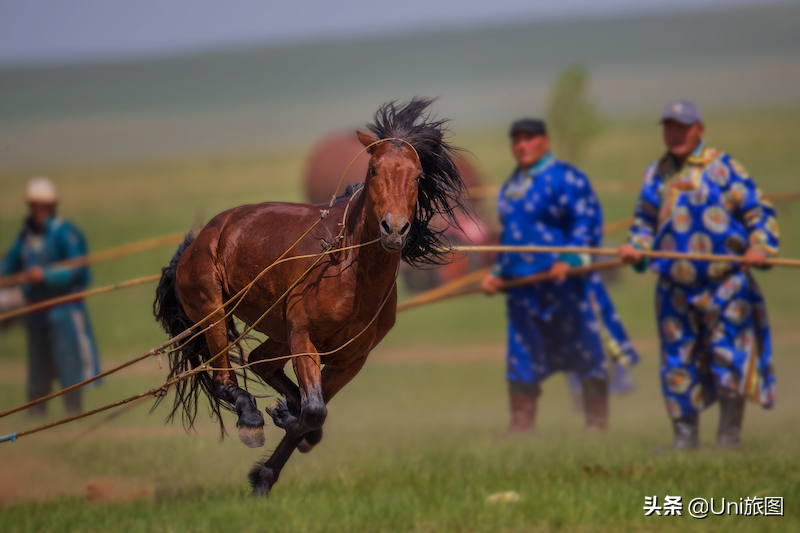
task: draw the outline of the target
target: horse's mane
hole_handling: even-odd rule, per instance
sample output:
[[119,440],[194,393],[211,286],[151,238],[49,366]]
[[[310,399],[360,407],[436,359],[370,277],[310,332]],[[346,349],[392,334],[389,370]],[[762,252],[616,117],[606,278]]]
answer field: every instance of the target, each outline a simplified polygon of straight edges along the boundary
[[[416,215],[411,227],[406,244],[402,252],[402,259],[413,266],[445,264],[453,260],[452,254],[445,251],[451,244],[444,233],[451,225],[461,230],[455,211],[459,209],[471,216],[466,187],[452,158],[459,150],[444,140],[449,132],[446,127],[447,119],[436,120],[427,110],[435,99],[414,98],[409,102],[398,106],[395,101],[384,104],[375,112],[373,124],[366,126],[379,139],[399,138],[412,145],[419,156],[423,172],[423,176],[419,183]],[[435,228],[430,225],[436,215],[441,215],[447,224],[442,228]],[[399,146],[404,144],[400,141],[387,141]]]

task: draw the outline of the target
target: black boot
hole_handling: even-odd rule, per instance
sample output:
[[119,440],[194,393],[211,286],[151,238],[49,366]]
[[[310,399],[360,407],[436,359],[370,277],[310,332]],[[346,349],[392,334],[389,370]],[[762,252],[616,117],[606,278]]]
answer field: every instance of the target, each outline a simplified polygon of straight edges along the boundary
[[584,408],[584,412],[586,416],[586,428],[589,432],[596,433],[600,433],[605,432],[608,428],[609,409],[608,398],[608,384],[607,380],[597,379],[588,379],[581,382]]
[[677,450],[693,450],[699,447],[699,433],[698,428],[699,422],[699,418],[697,414],[678,418],[672,420],[674,433],[673,448]]
[[41,403],[31,407],[26,410],[27,417],[32,418],[36,418],[44,416],[47,412],[47,408],[46,403]]
[[735,450],[739,448],[746,398],[734,391],[725,389],[720,392],[719,398],[720,408],[720,416],[716,448],[722,450]]
[[64,401],[66,410],[68,415],[71,416],[83,413],[82,404],[81,389],[77,389],[64,394]]
[[510,424],[506,431],[503,433],[502,438],[507,439],[521,433],[532,432],[535,428],[535,424],[537,409],[537,401],[541,391],[538,385],[528,385],[519,383],[511,382],[509,388],[511,419]]

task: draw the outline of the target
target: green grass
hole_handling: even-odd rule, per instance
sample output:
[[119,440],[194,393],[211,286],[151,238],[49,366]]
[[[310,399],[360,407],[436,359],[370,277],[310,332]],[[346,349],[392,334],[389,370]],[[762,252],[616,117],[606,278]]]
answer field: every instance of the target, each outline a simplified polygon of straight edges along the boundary
[[[583,434],[580,417],[571,414],[567,392],[561,379],[550,380],[543,395],[538,436],[506,442],[495,440],[506,420],[501,362],[417,365],[391,364],[378,358],[332,403],[324,442],[311,454],[294,456],[268,501],[248,502],[244,474],[264,450],[246,450],[235,437],[219,444],[209,423],[200,423],[199,436],[156,435],[163,411],[148,416],[143,406],[82,439],[74,440],[90,421],[6,446],[3,461],[22,462],[28,457],[40,457],[60,477],[67,466],[72,479],[113,478],[153,488],[152,501],[124,504],[88,504],[80,497],[8,507],[0,513],[0,528],[5,531],[212,531],[224,523],[229,531],[641,531],[711,530],[716,531],[800,531],[800,515],[794,507],[800,495],[793,406],[800,400],[796,385],[799,366],[786,349],[777,357],[785,379],[780,409],[771,412],[749,409],[743,453],[721,455],[712,451],[715,411],[703,418],[703,450],[695,454],[654,453],[656,448],[669,442],[669,432],[655,380],[654,353],[649,353],[640,374],[640,390],[633,396],[613,399],[613,430],[607,436],[593,437]],[[786,517],[710,517],[702,522],[688,517],[643,517],[644,495],[735,499],[754,494],[784,496]],[[488,504],[487,495],[511,490],[521,494],[521,503]],[[118,379],[118,395],[145,386],[142,380]],[[269,426],[267,449],[275,443],[280,431]],[[584,471],[599,464],[604,472],[589,475]]]
[[[504,311],[502,299],[476,296],[406,312],[359,376],[331,403],[324,442],[309,455],[294,455],[269,501],[248,501],[245,475],[251,465],[276,444],[281,432],[268,426],[266,448],[247,450],[235,437],[219,442],[213,423],[203,418],[193,436],[163,424],[164,406],[151,415],[143,404],[92,431],[104,414],[0,446],[0,531],[704,531],[800,531],[797,408],[800,403],[800,362],[796,359],[799,286],[796,270],[776,269],[759,274],[774,325],[779,396],[775,410],[747,409],[743,452],[729,455],[712,452],[717,409],[702,417],[703,450],[694,454],[657,453],[653,450],[670,442],[670,431],[658,384],[652,297],[654,278],[624,271],[610,289],[623,319],[641,351],[642,363],[634,370],[639,387],[633,395],[612,399],[612,431],[596,438],[583,434],[581,417],[574,415],[563,379],[556,377],[546,383],[536,436],[505,442],[495,439],[508,420],[503,372]],[[118,164],[0,170],[0,244],[6,249],[20,224],[22,187],[32,171],[56,177],[64,195],[63,212],[85,229],[93,250],[188,228],[230,206],[268,199],[299,200],[303,147],[291,152]],[[790,108],[710,115],[708,141],[736,155],[767,192],[795,189],[796,129],[800,108]],[[99,296],[89,302],[104,365],[124,360],[160,344],[165,338],[150,315],[152,285]],[[638,181],[644,166],[660,152],[658,130],[651,120],[613,121],[585,157],[583,166],[594,180]],[[735,499],[756,494],[785,497],[786,517],[643,517],[644,495]],[[11,407],[24,401],[24,337],[16,326],[0,334],[0,407]],[[149,360],[86,391],[87,407],[95,407],[161,384],[166,373]],[[489,181],[500,182],[510,169],[505,132],[499,129],[462,132],[455,141],[476,154]],[[157,272],[173,253],[168,248],[93,267],[96,286]],[[86,502],[85,484],[109,479],[122,499],[141,488],[145,500],[99,504]],[[800,257],[797,206],[780,207],[784,256]],[[608,221],[628,216],[634,201],[632,193],[603,193],[602,198]],[[21,414],[0,420],[0,435],[39,424]],[[520,503],[488,504],[486,496],[511,489],[522,496]],[[47,420],[62,416],[61,405],[55,401]],[[598,464],[606,473],[586,474]]]

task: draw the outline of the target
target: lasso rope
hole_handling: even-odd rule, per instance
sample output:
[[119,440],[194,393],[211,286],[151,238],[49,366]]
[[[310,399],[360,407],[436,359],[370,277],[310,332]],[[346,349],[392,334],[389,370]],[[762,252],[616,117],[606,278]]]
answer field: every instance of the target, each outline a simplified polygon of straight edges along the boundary
[[[209,364],[237,344],[283,299],[289,294],[322,259],[326,255],[373,244],[380,239],[332,250],[343,238],[346,227],[347,216],[351,202],[363,187],[355,191],[350,197],[345,207],[340,231],[335,240],[322,253],[284,258],[290,251],[323,220],[327,217],[337,197],[338,191],[348,170],[359,156],[368,149],[383,142],[395,140],[400,141],[411,147],[419,161],[419,156],[414,146],[401,138],[387,138],[377,140],[363,148],[353,159],[341,177],[327,209],[321,211],[321,217],[289,247],[279,258],[266,268],[243,289],[197,323],[157,348],[92,378],[47,396],[1,413],[0,418],[55,398],[120,370],[148,357],[164,353],[166,347],[183,340],[195,329],[217,313],[235,299],[240,298],[234,306],[234,311],[254,284],[273,267],[283,261],[314,257],[320,256],[276,301],[270,308],[241,335],[224,349],[198,367],[182,373],[158,388],[94,410],[49,424],[14,434],[14,437],[2,438],[1,443],[10,440],[14,442],[16,438],[88,416],[129,402],[148,395],[165,394],[167,389],[173,385],[188,378],[193,374],[209,370]],[[351,343],[364,332],[366,328],[358,335],[330,353],[335,353]],[[218,324],[233,312],[233,309],[219,320],[203,329],[200,333]],[[270,359],[270,361],[292,358],[308,354],[294,354]],[[379,315],[392,291],[391,290],[378,311]],[[168,351],[167,353],[180,349],[180,346]],[[74,299],[76,295],[70,295],[70,299]],[[377,314],[370,323],[374,323]]]
[[[170,388],[180,382],[190,378],[194,374],[210,370],[226,370],[221,368],[208,368],[207,365],[211,360],[205,364],[182,373],[161,386],[92,410],[33,428],[4,436],[0,436],[0,443],[8,441],[14,442],[19,438],[74,421],[150,396],[158,397],[166,395]],[[238,367],[232,367],[232,370],[244,369],[257,364],[279,360],[290,359],[303,356],[311,356],[315,355],[324,356],[330,355],[343,349],[356,340],[373,325],[385,306],[394,291],[390,290],[370,322],[356,335],[337,348],[328,352],[293,354],[257,361]],[[24,406],[11,411],[15,412],[25,407]],[[395,273],[396,280],[399,269]]]
[[[200,366],[182,373],[159,387],[93,410],[32,429],[0,437],[0,442],[14,441],[18,438],[104,411],[147,396],[160,396],[166,394],[169,388],[199,372],[225,369],[209,367],[210,363],[238,343],[284,298],[290,293],[321,260],[328,253],[336,253],[343,250],[332,251],[333,247],[341,240],[350,203],[360,189],[349,198],[340,233],[327,250],[320,254],[318,258],[247,331],[220,352]],[[41,399],[46,401],[121,369],[149,356],[162,353],[163,349],[186,337],[193,330],[235,299],[241,297],[234,307],[235,309],[256,281],[275,265],[322,220],[326,218],[336,198],[335,192],[327,210],[322,211],[321,216],[282,256],[258,275],[253,281],[222,305],[199,322],[158,348],[92,379]],[[442,251],[459,252],[495,252],[566,253],[585,253],[597,255],[619,255],[618,250],[605,248],[563,247],[530,247],[478,246],[452,246]],[[676,259],[682,258],[705,261],[743,262],[743,257],[708,254],[685,254],[670,252],[642,251],[641,256]],[[352,343],[369,328],[383,309],[393,291],[389,291],[377,313],[364,329],[340,347],[330,352],[295,354],[258,361],[237,367],[231,370],[242,369],[265,362],[304,356],[333,354]],[[554,275],[543,273],[503,284],[500,290],[552,279]],[[615,268],[622,265],[620,261],[570,269],[566,275],[577,275],[608,268]],[[478,288],[466,287],[454,291],[450,286],[451,291],[440,294],[426,303],[453,296],[477,292]],[[800,267],[800,261],[788,259],[767,259],[766,264],[780,266]],[[405,140],[396,138],[380,139],[365,147],[356,158],[370,147],[384,141],[399,140],[410,146],[416,154],[416,149]],[[41,402],[30,403],[0,414],[0,418],[31,406]],[[337,193],[347,171],[354,162],[354,157],[337,186]],[[349,247],[354,248],[374,244],[377,240]],[[397,307],[399,312],[421,304]],[[209,327],[214,326],[231,315],[232,311]],[[298,256],[287,259],[299,259],[304,256]]]
[[[0,315],[1,321],[57,304],[61,302],[128,287],[150,282],[149,278],[141,278],[137,280],[133,280],[112,285],[101,288],[75,293],[71,295],[41,302],[9,312]],[[83,257],[94,257],[85,264],[89,264],[106,260],[145,250],[159,243],[177,243],[184,237],[176,241],[177,233],[163,237],[145,240],[99,252]],[[604,235],[629,228],[633,221],[633,216],[604,224]],[[769,200],[773,202],[791,201],[800,199],[800,191],[793,191],[789,192],[777,193],[768,195]],[[4,287],[5,280],[10,280],[11,276],[6,278],[0,278],[0,287]],[[470,191],[476,190],[480,195],[482,188],[480,187],[470,189]],[[327,209],[323,213],[323,218],[327,216]],[[236,294],[234,298],[241,296],[241,294]],[[77,261],[82,258],[78,258],[70,261]],[[250,290],[247,286],[244,291]],[[260,279],[262,274],[255,279]],[[124,251],[124,254],[117,254]],[[357,155],[361,155],[362,151]],[[200,332],[204,332],[207,328]]]

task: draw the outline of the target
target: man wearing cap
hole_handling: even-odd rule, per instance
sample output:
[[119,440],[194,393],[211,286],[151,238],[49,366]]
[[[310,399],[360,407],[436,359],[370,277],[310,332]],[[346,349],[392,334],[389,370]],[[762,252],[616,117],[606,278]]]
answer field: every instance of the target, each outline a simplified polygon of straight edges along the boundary
[[[569,268],[590,264],[588,255],[531,253],[500,253],[492,271],[481,283],[486,294],[496,294],[504,281],[546,272],[553,274],[554,281],[508,289],[507,294],[508,338],[507,355],[507,379],[509,383],[511,421],[506,436],[534,429],[541,382],[556,371],[575,372],[581,381],[587,426],[590,431],[604,431],[608,424],[608,384],[610,371],[607,356],[627,367],[636,363],[637,357],[598,274],[567,277]],[[502,245],[521,246],[530,245],[596,247],[602,238],[602,211],[588,178],[576,168],[553,157],[544,122],[534,119],[523,119],[513,123],[510,131],[513,155],[518,166],[499,192],[499,214],[503,229],[501,239]]]
[[[763,267],[766,258],[775,257],[778,251],[779,233],[775,212],[744,168],[728,154],[706,145],[703,140],[704,127],[699,109],[692,102],[678,101],[666,106],[661,120],[667,153],[647,168],[628,243],[620,247],[620,256],[641,271],[648,267],[660,275],[656,291],[656,308],[661,344],[661,379],[668,413],[673,423],[675,449],[692,449],[698,446],[698,414],[719,399],[721,411],[716,445],[722,449],[739,447],[746,398],[771,408],[775,394],[775,382],[772,368],[770,334],[763,297],[748,268]],[[646,259],[640,251],[659,250],[692,254],[742,255],[742,263],[710,262],[685,259]]]
[[[88,251],[82,232],[66,220],[56,215],[57,197],[54,185],[47,178],[34,178],[29,182],[26,193],[29,215],[20,234],[0,264],[0,275],[5,276],[25,272],[26,281],[22,288],[28,303],[35,303],[83,291],[90,282],[90,273],[87,267],[58,267],[56,263],[85,255]],[[45,396],[51,392],[52,381],[57,377],[62,389],[99,374],[99,364],[95,344],[86,309],[82,300],[76,299],[26,315],[28,338],[28,401]],[[73,415],[82,412],[81,390],[77,389],[64,395],[67,411]],[[44,414],[46,404],[40,404],[29,410],[33,414]]]

